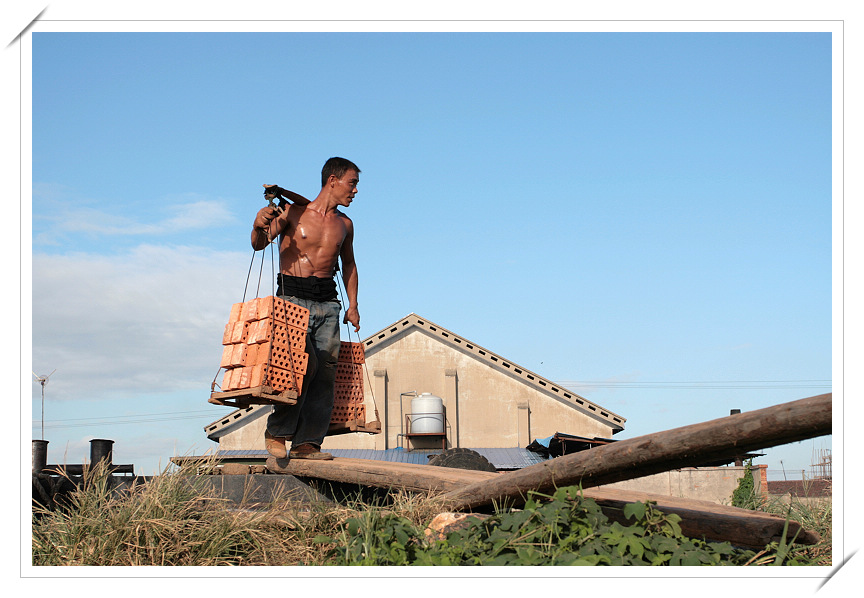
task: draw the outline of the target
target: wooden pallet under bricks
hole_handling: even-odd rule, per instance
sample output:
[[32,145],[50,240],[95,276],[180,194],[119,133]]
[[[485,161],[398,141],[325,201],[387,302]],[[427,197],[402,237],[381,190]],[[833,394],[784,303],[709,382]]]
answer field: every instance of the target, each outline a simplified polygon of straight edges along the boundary
[[296,404],[308,364],[308,355],[305,350],[309,316],[307,309],[273,296],[233,304],[223,336],[223,351],[220,368],[225,369],[220,392],[215,392],[215,381],[212,390],[209,403],[236,407],[246,407],[250,405]]

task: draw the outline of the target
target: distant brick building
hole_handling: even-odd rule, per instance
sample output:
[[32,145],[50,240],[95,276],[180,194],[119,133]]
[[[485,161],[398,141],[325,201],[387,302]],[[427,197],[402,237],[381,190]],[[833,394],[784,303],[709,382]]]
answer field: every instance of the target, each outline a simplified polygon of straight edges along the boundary
[[767,482],[768,493],[772,495],[789,495],[799,498],[824,498],[832,496],[832,483],[831,479],[813,479],[809,480],[777,481],[771,481]]

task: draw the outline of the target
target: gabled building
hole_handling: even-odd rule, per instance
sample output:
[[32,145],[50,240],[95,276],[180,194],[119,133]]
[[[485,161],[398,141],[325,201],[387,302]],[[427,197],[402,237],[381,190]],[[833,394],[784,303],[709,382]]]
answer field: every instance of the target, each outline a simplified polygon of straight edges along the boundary
[[[559,432],[590,438],[608,438],[624,429],[624,418],[499,355],[424,318],[412,313],[362,341],[365,351],[364,385],[366,420],[380,422],[380,434],[354,433],[327,436],[323,449],[372,449],[499,448],[526,447],[535,440],[549,437]],[[231,413],[204,428],[209,439],[219,442],[219,450],[263,449],[264,426],[271,407],[251,406]]]

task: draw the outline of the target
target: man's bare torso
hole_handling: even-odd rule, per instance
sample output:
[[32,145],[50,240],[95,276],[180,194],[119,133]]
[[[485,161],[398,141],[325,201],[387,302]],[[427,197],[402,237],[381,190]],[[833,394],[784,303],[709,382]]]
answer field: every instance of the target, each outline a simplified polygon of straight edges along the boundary
[[280,244],[281,272],[289,276],[329,278],[334,275],[342,246],[353,225],[348,217],[337,210],[326,214],[314,209],[309,209],[305,206],[291,205],[271,223],[271,238],[277,234],[281,234]]

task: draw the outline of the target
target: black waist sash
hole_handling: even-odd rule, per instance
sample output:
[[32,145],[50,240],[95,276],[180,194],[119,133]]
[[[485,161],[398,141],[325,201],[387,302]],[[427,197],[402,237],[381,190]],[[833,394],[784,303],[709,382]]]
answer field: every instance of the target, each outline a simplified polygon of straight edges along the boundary
[[332,278],[319,278],[314,276],[304,277],[296,277],[280,273],[277,277],[277,295],[282,296],[291,296],[320,302],[329,301],[337,298],[336,281]]

